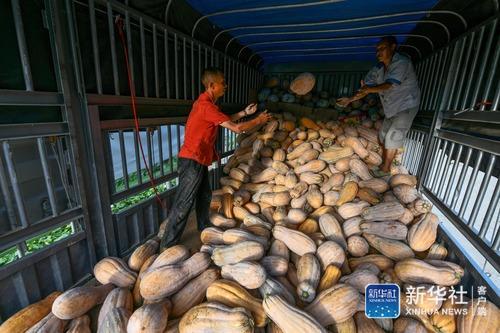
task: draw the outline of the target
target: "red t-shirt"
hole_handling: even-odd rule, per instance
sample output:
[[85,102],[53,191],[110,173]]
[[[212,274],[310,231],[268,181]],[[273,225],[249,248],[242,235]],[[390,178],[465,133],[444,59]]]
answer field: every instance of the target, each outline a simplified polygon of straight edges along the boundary
[[191,159],[203,165],[210,166],[217,158],[217,154],[215,148],[215,143],[217,136],[218,126],[222,123],[230,120],[229,116],[221,112],[218,106],[214,104],[207,92],[203,92],[194,103],[186,124],[184,143],[179,153],[179,157]]

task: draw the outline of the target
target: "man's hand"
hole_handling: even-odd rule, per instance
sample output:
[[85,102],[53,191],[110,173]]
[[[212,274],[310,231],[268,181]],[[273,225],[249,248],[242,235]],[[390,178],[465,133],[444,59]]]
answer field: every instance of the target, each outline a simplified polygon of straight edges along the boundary
[[341,106],[344,107],[345,107],[351,103],[352,101],[352,99],[348,97],[342,97],[344,98],[340,98],[336,100],[336,103]]
[[264,111],[264,112],[260,114],[255,118],[258,119],[259,123],[260,124],[268,122],[272,117],[271,115],[266,112],[268,111]]
[[253,104],[249,104],[244,110],[244,111],[246,115],[250,115],[254,114],[257,110],[257,106],[256,103],[251,103]]

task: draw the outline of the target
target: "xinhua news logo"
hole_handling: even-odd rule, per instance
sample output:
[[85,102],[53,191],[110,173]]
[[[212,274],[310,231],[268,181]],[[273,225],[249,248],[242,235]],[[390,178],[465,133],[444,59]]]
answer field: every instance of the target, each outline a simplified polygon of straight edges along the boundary
[[400,314],[400,287],[396,284],[368,284],[365,289],[365,313],[368,318],[397,318]]

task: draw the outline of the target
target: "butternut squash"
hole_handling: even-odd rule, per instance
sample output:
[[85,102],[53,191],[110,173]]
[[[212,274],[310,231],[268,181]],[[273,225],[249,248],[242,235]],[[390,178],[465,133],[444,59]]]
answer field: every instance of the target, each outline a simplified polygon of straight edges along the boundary
[[[458,333],[488,332],[498,332],[500,329],[500,310],[492,303],[488,301],[483,303],[478,300],[471,300],[466,307],[467,311],[467,315],[458,316],[457,321],[457,329]],[[481,310],[479,310],[482,306],[486,315],[482,315]]]
[[[300,125],[305,127],[309,129],[315,130],[319,130],[322,128],[315,123],[317,122],[315,122],[309,118],[305,117],[303,117],[299,119],[299,121]],[[293,89],[293,86],[292,87]]]
[[172,308],[170,316],[174,318],[179,318],[191,308],[203,302],[207,288],[220,278],[219,269],[211,268],[202,273],[198,276],[190,281],[180,290],[171,297]]
[[348,181],[350,182],[345,183],[341,190],[339,194],[339,197],[336,203],[337,206],[341,206],[346,203],[350,202],[355,199],[358,191],[358,185],[357,183],[353,181]]
[[407,235],[408,231],[407,227],[403,224],[399,222],[393,221],[385,221],[381,222],[369,222],[361,223],[359,227],[362,232],[367,234],[371,234],[391,239],[400,240],[405,240]]
[[183,245],[175,245],[166,249],[160,254],[158,256],[154,261],[150,267],[151,269],[154,268],[165,265],[170,265],[178,263],[185,260],[189,257],[189,250]]
[[224,279],[232,280],[237,282],[244,287],[248,289],[256,289],[260,287],[265,281],[267,276],[265,269],[259,264],[254,262],[246,261],[242,261],[237,263],[222,266],[221,275]]
[[323,214],[319,219],[319,227],[322,233],[327,240],[333,241],[340,245],[345,249],[347,246],[347,244],[342,231],[342,228],[338,220],[331,214]]
[[399,201],[403,203],[408,204],[414,201],[418,198],[418,192],[414,186],[409,185],[405,184],[403,184],[393,187],[392,191]]
[[263,247],[268,248],[268,240],[266,237],[258,236],[249,231],[241,229],[229,229],[224,232],[222,237],[224,244],[230,245],[247,241],[251,241],[260,243]]
[[264,253],[264,249],[263,245],[257,242],[253,241],[244,241],[242,242],[223,247],[214,249],[212,255],[212,259],[215,264],[220,267],[226,265],[230,264],[234,264],[246,260],[259,260],[263,257]]
[[414,258],[414,253],[409,246],[404,243],[403,242],[387,238],[381,237],[371,234],[363,234],[363,237],[367,240],[370,245],[384,255],[396,261],[399,261],[408,258]]
[[128,321],[132,313],[128,309],[122,308],[114,308],[109,311],[104,320],[102,324],[98,329],[97,333],[126,333],[127,329]]
[[339,283],[334,286],[320,292],[314,301],[305,308],[305,311],[317,319],[322,326],[327,326],[337,323],[341,323],[352,317],[357,310],[360,299],[358,291],[354,288],[346,284]]
[[[188,282],[193,278],[197,276],[202,272],[207,269],[210,264],[210,256],[206,253],[197,252],[188,259],[181,263],[170,265],[166,265],[149,269],[145,271],[140,284],[140,292],[144,299],[150,301],[155,301],[170,296],[178,291]],[[160,283],[160,281],[169,281],[169,284]],[[218,250],[217,248],[214,252]]]
[[270,295],[264,299],[263,304],[264,311],[271,320],[284,332],[300,332],[323,333],[327,332],[321,324],[309,314],[288,303],[284,298],[278,295]]
[[365,264],[366,263],[372,263],[378,267],[381,271],[384,271],[393,267],[394,265],[394,261],[387,257],[383,255],[377,254],[371,254],[358,258],[350,258],[349,260],[349,264],[350,268],[354,270],[361,265]]
[[312,253],[316,252],[316,245],[313,240],[300,231],[292,230],[282,226],[275,226],[273,229],[273,234],[274,238],[280,240],[285,243],[288,248],[293,252],[301,256],[307,253]]
[[363,180],[368,180],[372,178],[374,178],[373,177],[370,172],[367,165],[362,161],[357,159],[351,159],[349,163],[350,168],[351,172],[355,174]]
[[127,288],[115,288],[109,293],[103,303],[99,312],[98,318],[98,322],[97,327],[100,327],[104,321],[107,315],[112,309],[117,308],[123,308],[132,311],[134,306],[132,294],[130,292]]
[[67,320],[63,320],[59,318],[52,313],[51,312],[26,331],[26,333],[63,333],[68,322]]
[[320,153],[318,157],[318,159],[322,160],[330,164],[335,163],[340,160],[349,157],[353,155],[354,153],[353,149],[350,147],[342,147],[344,148],[332,146],[325,151]]
[[163,332],[166,328],[171,305],[169,299],[158,302],[145,304],[133,312],[128,321],[127,328],[127,333],[137,333],[146,332],[148,333]]
[[90,318],[87,314],[82,316],[74,319],[69,323],[66,333],[91,333],[90,323],[91,324]]
[[417,182],[417,178],[415,176],[406,174],[396,174],[391,177],[389,181],[391,188],[393,188],[399,185],[406,184],[404,185],[416,186]]
[[361,236],[353,235],[347,239],[347,249],[350,254],[355,257],[361,257],[367,254],[369,250],[369,246],[365,239]]
[[[300,166],[302,166],[310,161],[316,160],[317,159],[319,155],[319,151],[315,149],[310,149],[305,151],[294,161],[296,161],[298,165],[297,169]],[[308,170],[311,171],[313,170]]]
[[[419,259],[411,258],[407,258],[407,259],[397,262],[394,268],[396,274],[403,282],[410,283],[429,283],[444,286],[450,286],[457,285],[460,281],[464,273],[463,269],[457,265],[450,265],[442,264],[434,265]],[[436,261],[430,261],[436,264]]]
[[338,207],[337,210],[338,214],[345,220],[358,216],[362,215],[366,208],[367,210],[370,205],[370,204],[364,201],[360,201],[355,203],[352,202],[346,203]]
[[366,269],[357,269],[353,273],[341,277],[340,280],[341,283],[345,283],[355,288],[359,293],[364,294],[365,292],[365,287],[369,284],[376,284],[380,282],[376,274]]
[[276,207],[279,206],[284,206],[289,204],[291,199],[291,196],[289,192],[285,191],[286,192],[282,192],[274,193],[275,192],[262,193],[260,197],[260,201],[272,206]]
[[413,250],[419,252],[428,250],[435,242],[437,235],[437,230],[439,222],[438,217],[432,213],[428,213],[421,216],[419,220],[411,226],[408,232],[408,243]]
[[340,268],[342,266],[346,259],[345,253],[343,247],[337,243],[333,241],[326,241],[319,246],[317,250],[316,255],[324,271],[328,265],[332,265],[336,266]]
[[137,277],[137,273],[128,268],[127,264],[120,258],[112,257],[106,257],[97,263],[94,267],[94,275],[97,281],[98,281],[102,284],[107,284],[111,283],[119,287],[124,287],[131,288],[134,284]]
[[318,286],[317,291],[320,292],[331,287],[336,284],[339,280],[342,274],[340,268],[334,265],[328,265],[324,270],[323,275],[322,275]]
[[359,199],[367,202],[371,204],[372,205],[376,205],[380,203],[381,201],[380,195],[376,192],[375,191],[368,188],[360,188],[357,193],[356,195]]
[[386,192],[389,188],[389,185],[384,179],[380,178],[372,178],[372,179],[360,181],[358,185],[362,188],[367,188],[372,190],[378,193],[382,193]]
[[23,332],[27,331],[31,327],[48,315],[51,311],[52,305],[57,297],[62,293],[58,291],[53,292],[43,299],[24,308],[17,312],[9,318],[3,322],[0,326],[0,333]]
[[254,319],[256,327],[263,327],[269,322],[262,306],[262,300],[255,297],[237,283],[229,280],[217,280],[208,287],[206,291],[206,297],[208,302],[215,302],[234,308],[242,307],[249,311]]
[[241,307],[231,308],[222,304],[214,302],[207,302],[196,306],[190,309],[181,319],[178,327],[180,333],[239,333],[250,333],[254,332],[254,322],[250,313],[245,309]]
[[[396,333],[406,333],[410,332],[415,333],[428,333],[428,330],[417,320],[412,318],[406,317],[400,317],[394,321],[393,332]],[[444,332],[439,332],[442,333],[446,333]]]
[[288,260],[280,256],[265,256],[265,257],[261,259],[260,263],[264,268],[268,275],[273,276],[283,276],[287,274],[288,268]]
[[405,212],[405,208],[400,203],[396,202],[384,202],[374,206],[363,209],[361,216],[364,219],[370,221],[398,220],[399,217]]
[[200,239],[203,244],[214,245],[220,245],[224,244],[223,236],[224,232],[224,231],[216,227],[207,227],[202,231],[200,235]]
[[155,254],[147,259],[141,267],[132,292],[133,302],[135,307],[139,307],[143,304],[143,299],[141,295],[140,294],[140,282],[142,278],[141,274],[149,268],[150,268],[158,256],[159,255]]
[[359,332],[381,333],[382,333],[386,332],[379,326],[377,324],[373,319],[367,317],[364,312],[358,312],[354,315],[355,323],[356,321],[356,326]]
[[319,231],[319,226],[317,221],[313,219],[309,218],[300,224],[300,225],[297,230],[307,235],[315,233]]
[[297,276],[298,280],[297,293],[302,301],[310,303],[315,297],[316,295],[316,289],[319,283],[320,277],[320,265],[315,255],[311,253],[307,253],[300,257],[297,266]]
[[88,286],[77,287],[68,290],[57,297],[52,305],[52,313],[61,320],[70,320],[82,316],[95,306],[103,302],[108,294],[114,287],[112,284],[103,285],[94,287]]

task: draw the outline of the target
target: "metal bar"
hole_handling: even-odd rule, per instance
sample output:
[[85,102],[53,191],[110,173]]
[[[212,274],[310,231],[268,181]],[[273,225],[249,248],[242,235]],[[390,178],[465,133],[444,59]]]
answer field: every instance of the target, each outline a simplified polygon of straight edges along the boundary
[[[478,40],[470,71],[469,80],[468,78],[467,83],[464,96],[463,95],[462,103],[460,109],[465,109],[470,92],[471,87],[473,81],[477,82],[476,83],[476,91],[482,83],[478,80],[473,80],[473,77],[475,73],[478,60],[480,53],[482,53],[484,58],[488,55],[489,47],[488,45],[488,50],[481,52],[481,47],[483,39],[485,32],[485,26],[482,26],[480,30],[479,40]],[[469,103],[473,108],[476,102],[473,100]],[[479,74],[482,76],[482,73]],[[484,72],[484,67],[483,70]]]
[[175,77],[175,98],[178,99],[180,98],[179,93],[179,82],[178,63],[178,50],[177,52],[178,44],[178,38],[176,33],[174,33],[174,57]]
[[429,103],[430,97],[431,87],[433,80],[433,72],[434,66],[436,62],[436,57],[434,54],[433,56],[427,59],[426,68],[424,79],[425,81],[424,86],[424,90],[423,94],[424,96],[424,100],[422,104],[424,108],[424,110],[429,110]]
[[453,54],[457,56],[457,57],[453,63],[453,67],[450,66],[450,70],[451,70],[453,74],[453,78],[450,82],[452,87],[449,90],[449,97],[448,97],[445,109],[449,110],[452,102],[456,84],[458,80],[459,70],[461,68],[461,64],[466,43],[466,38],[463,38],[459,40],[454,44],[454,53],[458,51],[458,54]]
[[141,17],[139,18],[140,26],[140,35],[141,51],[142,65],[143,87],[143,93],[144,97],[148,97],[148,84],[147,71],[146,50],[145,44],[144,27],[143,18]]
[[[153,152],[151,138],[152,135],[150,131],[150,128],[147,128],[145,134],[146,132],[147,144],[148,160],[150,172],[152,177],[155,178],[154,175],[153,155]],[[147,166],[145,166],[146,168],[147,170]],[[149,179],[149,174],[148,177]]]
[[5,205],[8,219],[12,230],[18,227],[17,223],[17,219],[15,213],[14,206],[9,189],[8,180],[6,176],[4,167],[1,157],[0,160],[0,187]]
[[[257,29],[291,28],[304,27],[327,25],[343,23],[349,22],[348,23],[372,20],[384,18],[398,17],[419,14],[445,14],[454,16],[460,20],[464,27],[464,29],[467,29],[467,23],[465,19],[459,14],[455,12],[451,11],[443,10],[430,10],[426,11],[422,11],[404,12],[388,14],[373,16],[353,18],[341,20],[330,20],[326,21],[314,22],[286,24],[263,25],[245,26],[237,26],[230,28],[224,29],[217,33],[212,42],[212,46],[213,48],[218,37],[225,33],[238,30]],[[231,36],[235,36],[234,32]]]
[[91,34],[92,44],[94,63],[94,67],[96,79],[97,91],[98,94],[102,94],[102,82],[100,64],[99,51],[99,47],[97,33],[96,24],[95,9],[95,5],[94,0],[89,0],[89,8],[90,22]]
[[421,180],[420,184],[426,184],[428,187],[430,184],[431,178],[437,166],[435,163],[432,163],[433,158],[437,155],[441,141],[439,138],[429,135],[429,141],[428,145],[431,149],[427,150],[426,159],[424,164],[423,171],[424,171],[421,176]]
[[172,140],[171,125],[167,125],[167,129],[168,146],[169,156],[170,168],[170,172],[171,174],[174,170],[173,169],[173,159]]
[[183,56],[183,98],[186,99],[187,99],[187,64],[186,45],[186,38],[183,38],[183,44],[182,48]]
[[486,259],[497,271],[500,270],[500,261],[497,254],[481,239],[469,228],[465,226],[458,216],[445,205],[430,191],[424,187],[423,189],[424,193],[432,202],[435,206],[439,208],[450,221],[472,244],[472,246],[479,250]]
[[[462,215],[464,214],[469,202],[471,194],[472,194],[472,190],[476,182],[477,176],[479,169],[480,164],[483,157],[483,151],[478,151],[478,156],[477,156],[475,165],[470,178],[469,181],[465,194],[463,201],[462,201],[458,216],[466,218]],[[467,223],[469,225],[470,223],[470,219]]]
[[26,91],[33,91],[34,89],[31,70],[30,63],[29,54],[27,46],[26,41],[22,16],[19,0],[11,0],[11,3],[14,20],[15,27],[21,64],[22,64],[23,75],[25,86]]
[[440,129],[439,128],[438,133],[439,137],[444,139],[466,145],[479,150],[497,155],[500,155],[500,146],[498,143],[498,141],[486,139],[465,134],[448,131]]
[[211,66],[214,66],[214,49],[211,49],[211,59],[210,63],[211,61]]
[[447,162],[443,165],[444,171],[443,169],[443,174],[440,178],[438,187],[437,188],[435,193],[438,198],[440,197],[440,193],[444,184],[444,180],[447,176],[448,172],[450,168],[449,167],[452,154],[453,155],[455,147],[455,142],[452,142],[450,148],[446,161]]
[[[203,89],[201,79],[204,69],[202,69],[201,60],[202,55],[202,51],[201,44],[198,44],[198,70],[199,74],[198,83],[198,95],[201,94],[201,93]],[[226,93],[224,96],[224,101],[227,102]]]
[[64,122],[60,122],[58,123],[38,123],[16,124],[0,125],[0,140],[5,140],[26,139],[50,136],[54,136],[67,135],[69,134],[68,124]]
[[[478,234],[480,238],[484,239],[492,221],[493,223],[493,214],[494,214],[496,209],[497,209],[498,202],[500,198],[500,181],[497,177],[497,182],[489,205],[483,220],[480,230]],[[492,241],[496,240],[495,239],[495,236],[493,233]],[[496,249],[497,246],[493,246],[493,249]],[[496,231],[498,232],[499,235],[500,233],[500,232]]]
[[437,167],[435,176],[430,187],[431,190],[434,190],[435,185],[437,185],[437,182],[441,175],[442,171],[444,168],[444,164],[442,163],[445,158],[445,155],[448,144],[448,140],[447,142],[445,139],[444,144],[441,150],[441,157],[440,155],[439,160],[437,163]]
[[454,181],[456,173],[462,153],[464,145],[459,144],[459,148],[456,155],[455,154],[454,164],[452,169],[450,173],[450,178],[447,185],[443,198],[443,204],[447,202],[452,188],[454,184]]
[[24,204],[23,199],[19,185],[15,168],[12,159],[12,153],[8,141],[3,141],[2,143],[5,161],[6,161],[7,171],[8,171],[16,203],[17,209],[22,227],[28,227],[28,221]]
[[56,216],[58,213],[57,204],[55,196],[54,191],[52,180],[48,164],[47,159],[43,138],[37,138],[37,146],[43,173],[49,199],[49,204],[50,202],[52,212],[52,216]]
[[115,38],[114,26],[113,13],[111,5],[108,1],[106,4],[107,8],[107,15],[108,27],[110,43],[111,54],[112,66],[113,75],[114,89],[116,95],[120,95],[119,78],[118,74],[117,61]]
[[[86,94],[88,105],[99,105],[97,106],[112,105],[125,106],[130,105],[130,97],[128,96],[104,95]],[[167,106],[186,107],[190,107],[192,103],[188,100],[178,99],[169,99],[150,97],[136,97],[136,104],[142,106]]]
[[155,89],[155,93],[156,99],[160,97],[159,85],[158,66],[158,54],[157,37],[156,24],[153,24],[152,28],[153,46],[154,66]]
[[135,81],[134,66],[133,55],[132,34],[130,20],[129,9],[125,10],[125,20],[127,35],[127,42],[128,54],[129,62],[131,77],[132,84],[134,85]]
[[125,148],[123,131],[119,130],[118,132],[119,136],[119,145],[121,157],[122,170],[124,181],[125,179],[125,189],[129,189],[129,180],[127,162],[126,153]]
[[460,175],[458,179],[458,183],[454,190],[454,194],[451,202],[449,206],[451,210],[455,209],[455,207],[458,201],[462,188],[468,169],[470,160],[473,150],[472,148],[468,147],[466,158],[463,164],[463,166]]
[[[488,69],[489,74],[483,91],[482,100],[487,100],[494,82],[498,82],[494,78],[496,74],[497,67],[500,59],[500,47],[496,46],[495,51],[491,63],[491,68]],[[495,20],[492,29],[492,35],[496,35],[496,28],[497,20]],[[498,108],[494,106],[494,102],[490,110],[498,110]],[[485,110],[485,105],[483,104],[480,108],[481,112]],[[479,89],[480,85],[476,85],[476,89]],[[485,58],[483,63],[487,63],[486,58]],[[485,57],[489,53],[485,52]],[[477,82],[483,82],[482,81]],[[497,104],[498,107],[498,101]],[[475,97],[474,100],[475,102]]]
[[[429,108],[436,110],[438,109],[438,104],[439,98],[441,94],[441,86],[443,83],[443,77],[445,70],[446,66],[448,63],[446,60],[448,56],[448,48],[444,49],[446,50],[441,50],[439,54],[438,66],[436,71],[437,77],[435,77],[432,88],[433,93],[429,101]],[[441,110],[436,111],[440,112]]]
[[135,150],[134,148],[135,154],[136,169],[137,174],[138,184],[142,184],[142,172],[140,158],[139,146],[138,137],[141,134],[135,128],[134,131],[134,144]]
[[167,29],[164,29],[164,43],[165,63],[165,69],[166,89],[166,98],[170,98],[170,79],[169,60],[169,56],[168,37],[168,33]]
[[195,78],[194,55],[194,42],[192,39],[191,44],[191,67],[191,98],[194,99],[196,98],[195,89]]
[[[455,120],[480,123],[500,124],[500,111],[480,111],[476,110],[472,111],[466,111],[464,112],[457,110],[452,111],[444,112],[443,117],[444,120]],[[459,111],[458,115],[457,111]]]
[[63,96],[61,93],[53,92],[43,92],[12,90],[4,89],[0,89],[0,105],[11,105],[20,106],[24,105],[47,106],[59,106],[64,104],[63,100]]
[[488,185],[491,179],[491,175],[496,161],[496,156],[491,154],[488,165],[481,184],[479,193],[477,198],[475,198],[475,202],[471,214],[469,218],[469,225],[473,226],[479,212],[479,208],[481,207],[485,194]]
[[459,80],[459,85],[457,90],[456,91],[456,95],[454,99],[453,109],[457,109],[464,84],[465,78],[468,72],[468,65],[470,60],[471,54],[476,38],[476,32],[474,31],[471,35],[467,36],[471,40],[468,40],[468,47],[466,53],[466,55],[464,61],[463,66],[459,67],[459,70],[461,70],[461,76]]
[[163,151],[162,134],[161,125],[157,127],[158,145],[159,153],[160,171],[160,172],[162,176],[165,175],[164,164]]
[[177,148],[177,155],[179,154],[181,147],[181,141],[180,130],[180,126],[178,125],[176,125],[177,133],[177,143],[178,141]]
[[415,174],[415,164],[419,158],[419,157],[417,154],[418,147],[419,143],[419,139],[420,133],[415,131],[413,133],[412,153],[410,160],[410,169],[412,172],[412,174]]

